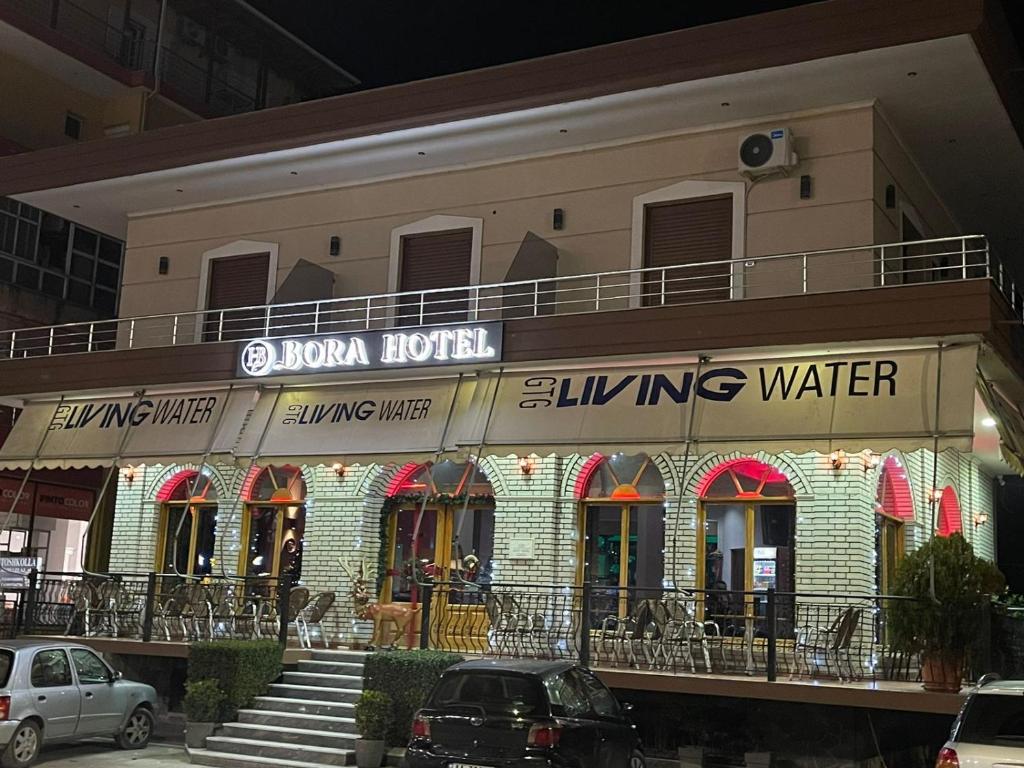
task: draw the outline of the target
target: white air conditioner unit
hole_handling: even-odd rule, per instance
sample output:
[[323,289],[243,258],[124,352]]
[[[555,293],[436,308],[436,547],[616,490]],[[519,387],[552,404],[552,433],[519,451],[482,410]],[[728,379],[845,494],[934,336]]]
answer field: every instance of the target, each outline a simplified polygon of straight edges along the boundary
[[792,147],[792,136],[789,128],[776,128],[749,134],[740,138],[738,150],[738,164],[740,172],[749,176],[758,176],[770,173],[785,172],[798,163],[798,158]]

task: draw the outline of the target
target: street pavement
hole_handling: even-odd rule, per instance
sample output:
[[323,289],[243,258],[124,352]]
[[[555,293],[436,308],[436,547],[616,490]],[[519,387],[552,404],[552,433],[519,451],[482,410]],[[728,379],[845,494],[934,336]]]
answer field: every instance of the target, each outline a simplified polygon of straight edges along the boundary
[[48,747],[44,748],[36,765],[40,768],[56,768],[60,766],[74,766],[78,768],[168,768],[189,765],[183,746],[178,745],[154,744],[144,750],[121,750],[114,747],[112,741],[106,740]]

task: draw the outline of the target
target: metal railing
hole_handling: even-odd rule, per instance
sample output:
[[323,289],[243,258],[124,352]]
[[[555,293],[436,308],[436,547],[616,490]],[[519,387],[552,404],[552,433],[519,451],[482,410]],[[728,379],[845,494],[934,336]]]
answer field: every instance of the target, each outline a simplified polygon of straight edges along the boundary
[[907,598],[862,594],[792,593],[664,589],[625,589],[594,584],[580,586],[512,584],[493,584],[482,587],[464,582],[447,582],[424,586],[420,647],[493,657],[571,660],[596,668],[645,670],[667,674],[716,674],[756,676],[771,681],[779,679],[812,679],[917,681],[921,676],[918,656],[898,651],[888,640],[887,617],[893,603]]
[[829,292],[934,282],[992,279],[1018,315],[1024,318],[1024,297],[1011,273],[992,256],[984,236],[965,236],[782,254],[672,266],[632,269],[499,283],[207,311],[193,311],[0,331],[0,360],[119,349],[163,347],[254,338],[339,333],[444,323],[511,319]]
[[142,573],[114,573],[101,576],[81,573],[31,571],[23,587],[6,590],[2,627],[8,635],[98,636],[148,641],[155,640],[185,642],[196,640],[275,638],[286,644],[291,636],[302,645],[304,639],[301,612],[309,605],[308,591],[294,586],[291,577],[223,577],[187,578],[176,574]]

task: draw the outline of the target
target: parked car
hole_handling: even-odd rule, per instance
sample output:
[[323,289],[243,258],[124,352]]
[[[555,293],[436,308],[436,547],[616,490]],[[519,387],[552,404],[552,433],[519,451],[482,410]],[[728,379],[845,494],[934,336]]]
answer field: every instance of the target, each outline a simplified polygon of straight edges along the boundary
[[405,768],[645,768],[645,759],[637,732],[627,715],[632,707],[620,704],[604,684],[588,670],[569,662],[502,660],[480,660],[461,663],[446,671],[431,693],[424,708],[415,715],[411,739],[405,757]]
[[0,642],[0,762],[4,768],[23,768],[35,762],[42,745],[97,736],[111,736],[122,749],[141,749],[147,745],[153,730],[153,710],[157,694],[151,686],[125,680],[88,646],[56,642],[14,640]]
[[949,739],[940,751],[935,768],[991,768],[995,766],[1024,765],[1024,680],[999,680],[987,675],[969,695],[954,724]]

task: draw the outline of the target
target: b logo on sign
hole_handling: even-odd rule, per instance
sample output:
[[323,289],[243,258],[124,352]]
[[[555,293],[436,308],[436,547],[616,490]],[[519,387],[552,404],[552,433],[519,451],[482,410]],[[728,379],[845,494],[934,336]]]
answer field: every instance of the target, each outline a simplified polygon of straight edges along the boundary
[[251,376],[262,376],[268,374],[272,369],[276,359],[275,348],[269,343],[262,340],[255,340],[248,343],[242,352],[241,361],[241,366],[244,372]]

